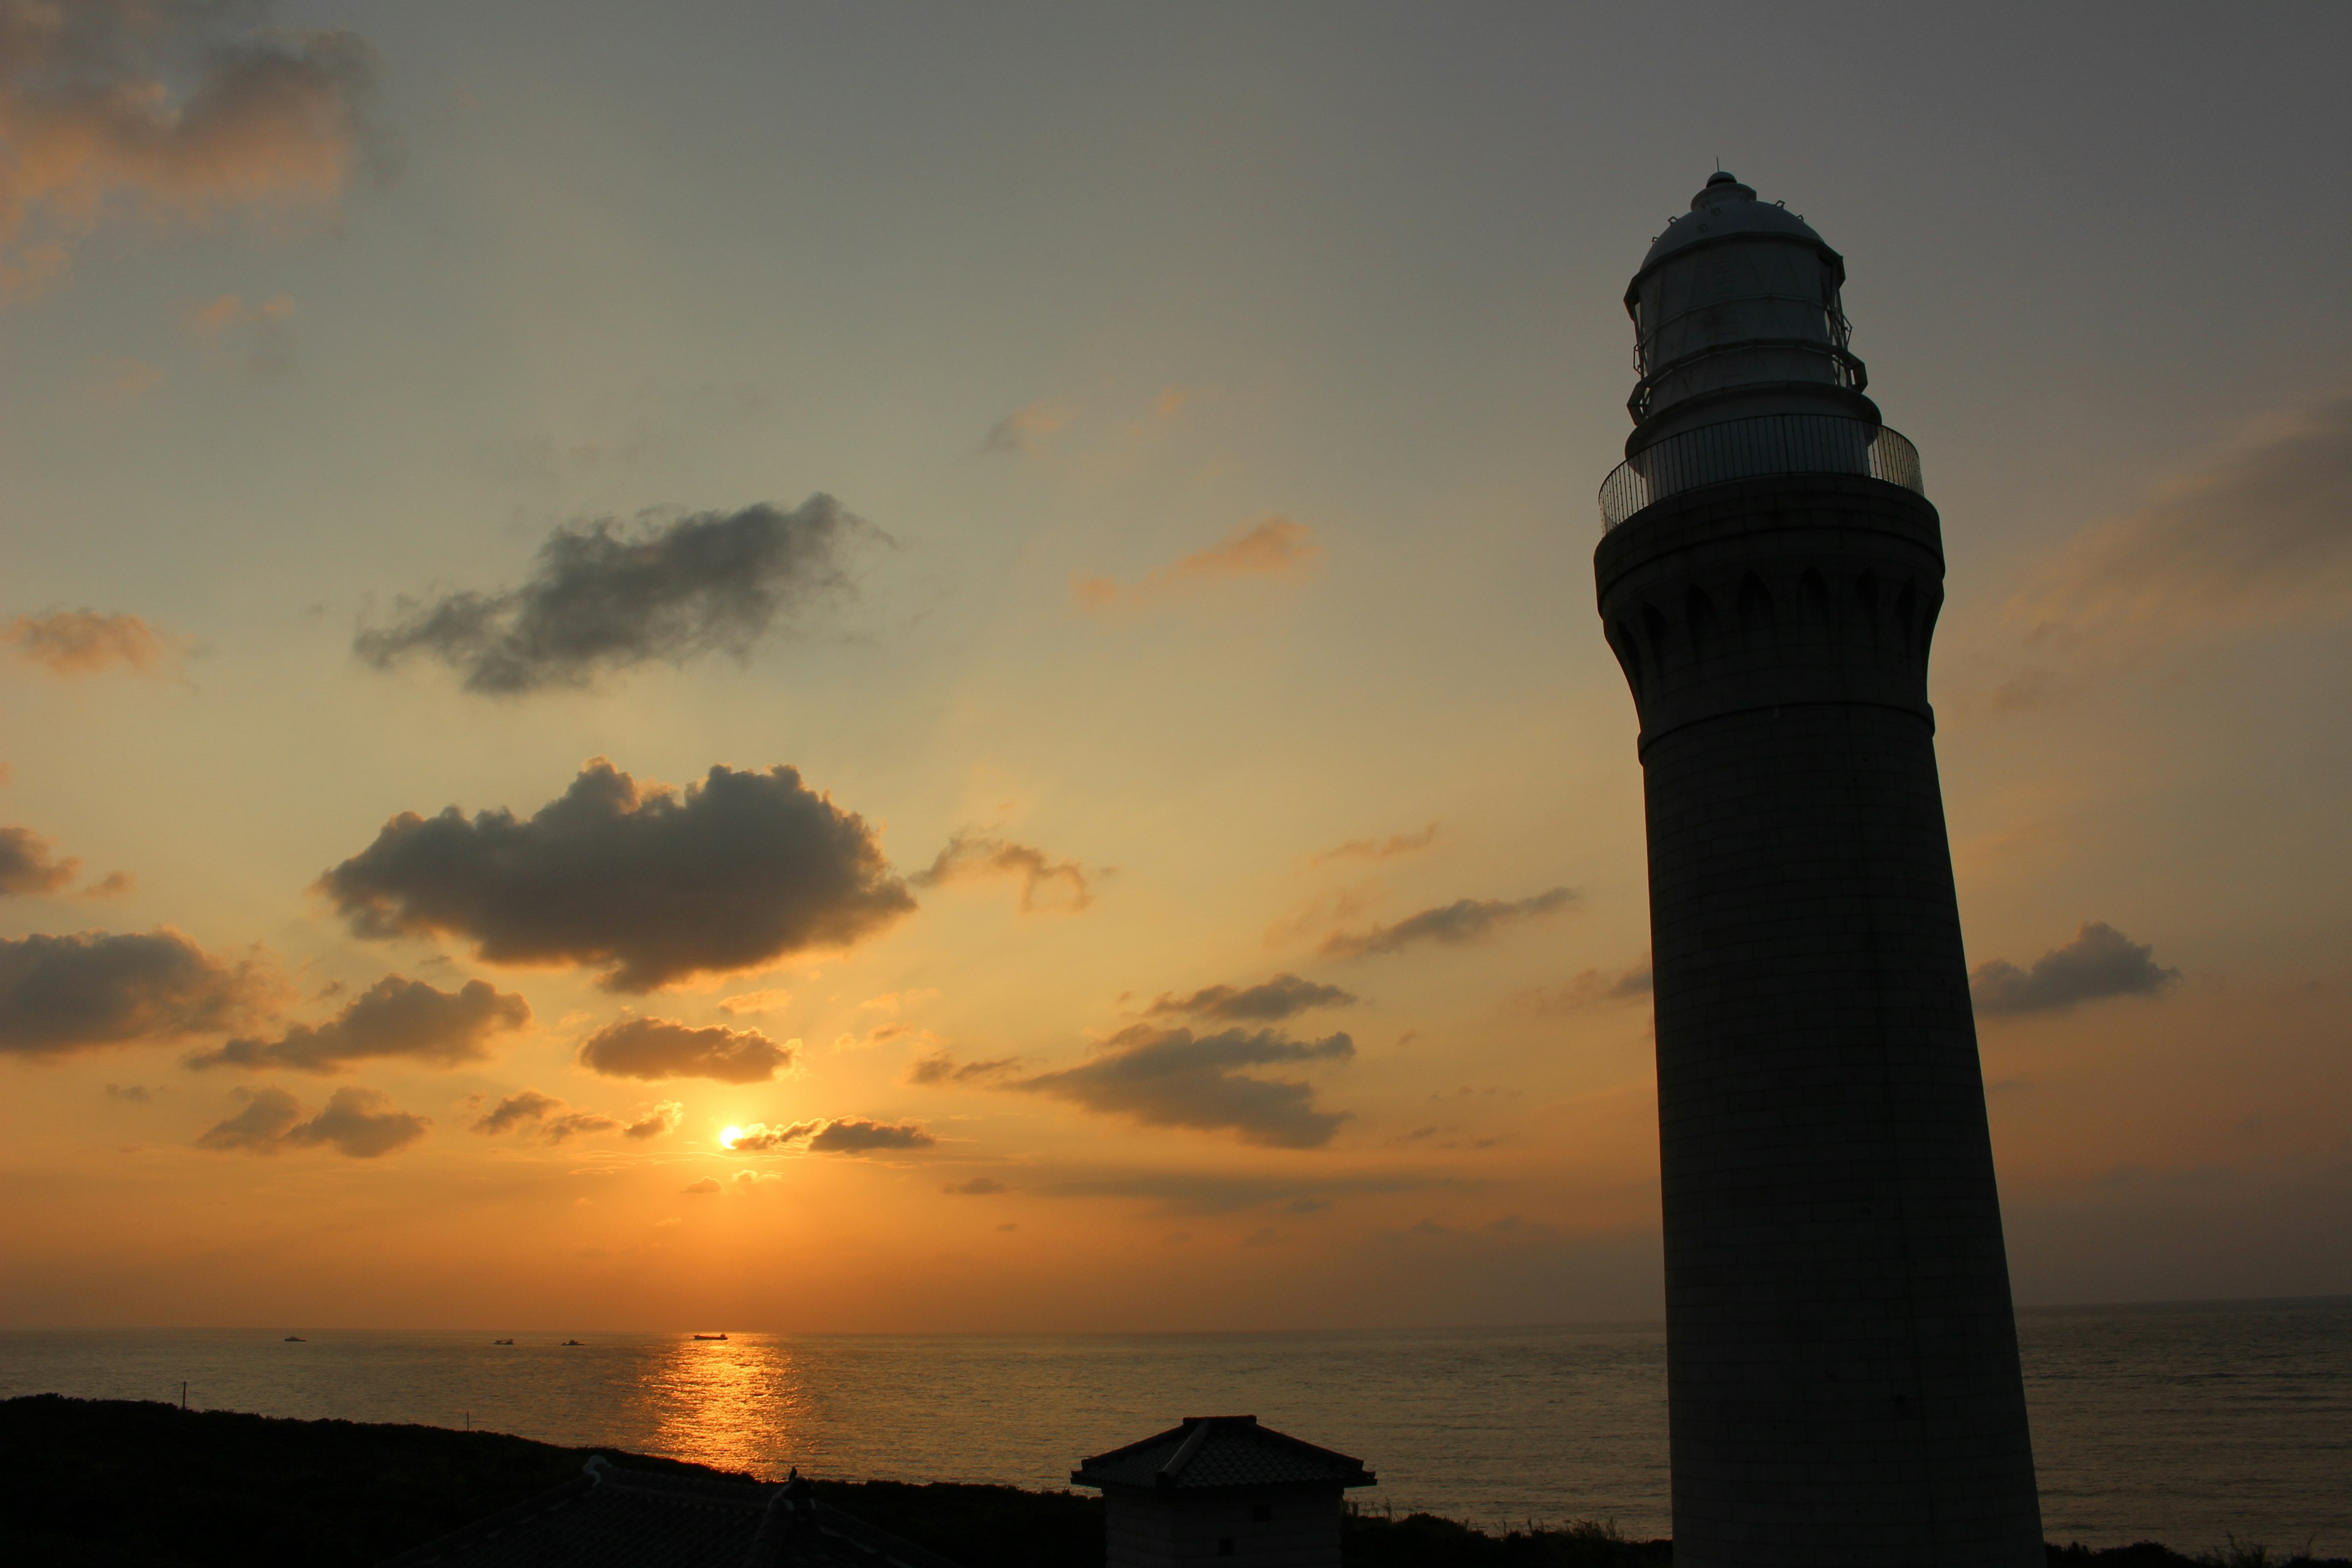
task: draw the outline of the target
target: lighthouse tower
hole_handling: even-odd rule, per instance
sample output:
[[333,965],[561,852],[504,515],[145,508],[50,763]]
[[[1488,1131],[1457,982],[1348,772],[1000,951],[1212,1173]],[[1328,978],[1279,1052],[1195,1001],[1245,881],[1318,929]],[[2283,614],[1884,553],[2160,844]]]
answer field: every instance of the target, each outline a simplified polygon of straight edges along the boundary
[[1638,345],[1627,459],[1601,487],[1604,534],[1595,557],[1601,617],[1639,710],[1651,885],[1665,1253],[1675,1548],[1677,1568],[2036,1568],[2044,1556],[1987,1119],[1926,689],[1929,641],[1942,597],[1941,533],[1910,442],[1882,425],[1840,305],[1843,259],[1802,219],[1718,172],[1653,245],[1625,295]]

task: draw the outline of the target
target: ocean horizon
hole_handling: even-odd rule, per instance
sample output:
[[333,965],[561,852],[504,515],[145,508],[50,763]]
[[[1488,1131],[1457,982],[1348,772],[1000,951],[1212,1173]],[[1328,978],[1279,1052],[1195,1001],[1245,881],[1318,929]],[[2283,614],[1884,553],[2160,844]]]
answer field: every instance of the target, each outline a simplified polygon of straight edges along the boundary
[[[1641,1538],[1669,1534],[1664,1323],[1636,1321],[1502,1328],[1042,1334],[774,1334],[722,1327],[617,1332],[493,1325],[436,1331],[306,1328],[50,1328],[0,1331],[0,1394],[156,1399],[264,1415],[486,1428],[564,1445],[619,1447],[774,1478],[793,1468],[823,1476],[1064,1488],[1076,1461],[1199,1414],[1255,1414],[1269,1426],[1361,1458],[1381,1478],[1360,1506],[1443,1514],[1488,1527],[1595,1518]],[[2190,1552],[2234,1541],[2342,1554],[2352,1550],[2352,1297],[2030,1307],[2018,1314],[2047,1538],[2103,1545],[2152,1539]]]

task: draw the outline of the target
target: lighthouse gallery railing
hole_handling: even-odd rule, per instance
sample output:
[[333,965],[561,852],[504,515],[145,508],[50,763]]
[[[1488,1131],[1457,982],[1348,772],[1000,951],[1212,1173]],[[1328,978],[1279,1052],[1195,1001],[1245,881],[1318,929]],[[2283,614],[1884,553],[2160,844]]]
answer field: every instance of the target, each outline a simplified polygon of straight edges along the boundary
[[1878,479],[1925,495],[1917,451],[1910,441],[1894,429],[1833,416],[1798,414],[1757,416],[1704,426],[1659,441],[1612,470],[1598,492],[1604,531],[1613,529],[1649,506],[1679,492],[1726,480],[1799,473],[1835,473]]

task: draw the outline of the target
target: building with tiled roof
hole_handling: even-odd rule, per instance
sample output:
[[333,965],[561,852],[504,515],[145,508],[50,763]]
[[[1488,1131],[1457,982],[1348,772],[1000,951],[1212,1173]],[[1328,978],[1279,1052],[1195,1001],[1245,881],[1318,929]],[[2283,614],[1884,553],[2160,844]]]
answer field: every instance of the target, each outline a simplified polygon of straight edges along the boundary
[[951,1561],[815,1500],[796,1474],[784,1485],[767,1485],[618,1468],[597,1457],[572,1481],[388,1561],[380,1568],[958,1568]]
[[1375,1478],[1360,1460],[1259,1426],[1255,1415],[1188,1417],[1179,1426],[1082,1462],[1070,1478],[1075,1484],[1102,1490],[1107,1514],[1107,1568],[1174,1568],[1231,1558],[1256,1568],[1336,1568],[1340,1561],[1340,1519],[1344,1489],[1374,1484]]

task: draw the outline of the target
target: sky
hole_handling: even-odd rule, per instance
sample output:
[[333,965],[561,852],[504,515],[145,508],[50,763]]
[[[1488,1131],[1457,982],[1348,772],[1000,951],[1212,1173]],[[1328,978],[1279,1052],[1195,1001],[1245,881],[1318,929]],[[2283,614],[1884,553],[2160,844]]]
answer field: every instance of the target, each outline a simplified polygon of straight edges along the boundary
[[1657,1317],[1663,1302],[1636,718],[1591,606],[1596,487],[1622,453],[1633,342],[1620,298],[1642,251],[1718,164],[1806,216],[1847,258],[1846,308],[1886,419],[1917,443],[1950,563],[1931,689],[2017,1296],[2022,1304],[2352,1292],[2352,322],[2341,5],[2102,7],[686,5],[0,1],[0,1323],[1045,1331],[1525,1323]]

